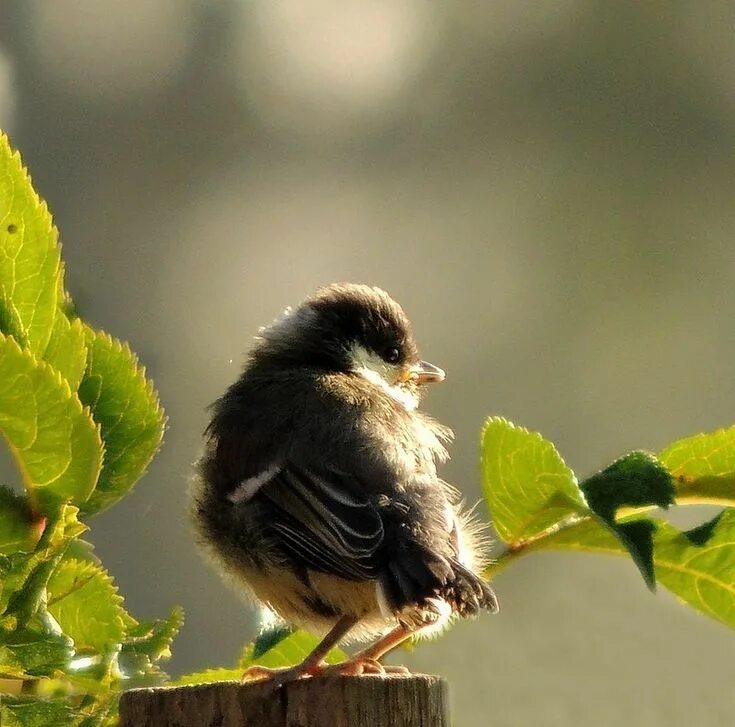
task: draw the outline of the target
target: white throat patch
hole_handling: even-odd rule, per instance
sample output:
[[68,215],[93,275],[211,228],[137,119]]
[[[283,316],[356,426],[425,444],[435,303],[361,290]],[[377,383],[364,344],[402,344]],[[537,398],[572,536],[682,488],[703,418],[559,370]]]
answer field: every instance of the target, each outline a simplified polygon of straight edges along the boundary
[[353,352],[353,370],[378,387],[411,412],[418,407],[418,397],[414,392],[401,386],[395,382],[397,378],[398,368],[390,365],[377,355],[360,346],[356,346]]

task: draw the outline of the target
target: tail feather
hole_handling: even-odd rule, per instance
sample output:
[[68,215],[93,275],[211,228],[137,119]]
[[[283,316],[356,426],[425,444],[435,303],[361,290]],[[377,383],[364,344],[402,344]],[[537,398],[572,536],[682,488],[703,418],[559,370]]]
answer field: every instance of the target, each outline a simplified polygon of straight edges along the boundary
[[420,603],[450,581],[453,575],[453,570],[449,562],[442,556],[422,547],[417,546],[401,549],[389,562],[383,585],[391,608],[396,611],[411,603]]
[[498,601],[492,588],[480,577],[454,558],[448,559],[426,547],[416,546],[409,549],[403,549],[391,559],[382,579],[382,585],[388,604],[393,612],[398,613],[410,605],[422,606],[428,599],[441,598],[448,602],[459,616],[473,615],[484,609],[493,612],[498,611]]
[[479,576],[454,559],[451,563],[455,576],[452,586],[454,605],[460,615],[471,615],[482,609],[488,610],[495,613],[499,610],[499,604],[495,593],[491,586]]

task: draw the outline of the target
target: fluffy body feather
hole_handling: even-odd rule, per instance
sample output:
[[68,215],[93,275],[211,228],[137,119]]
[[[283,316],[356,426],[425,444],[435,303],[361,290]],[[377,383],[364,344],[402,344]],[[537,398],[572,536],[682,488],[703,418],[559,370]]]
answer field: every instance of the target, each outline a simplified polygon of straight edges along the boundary
[[[444,445],[452,432],[416,409],[419,389],[415,380],[399,376],[419,361],[408,322],[399,306],[382,291],[364,286],[329,286],[263,331],[238,381],[215,403],[195,488],[192,513],[201,541],[234,581],[288,623],[317,632],[328,632],[342,616],[353,615],[357,621],[349,636],[367,638],[380,635],[399,623],[412,630],[436,630],[454,615],[469,615],[498,607],[491,589],[478,577],[485,555],[478,525],[460,508],[456,491],[437,476],[436,465],[448,457]],[[380,358],[387,346],[401,351],[401,362],[378,361],[380,381],[363,372],[367,355]]]

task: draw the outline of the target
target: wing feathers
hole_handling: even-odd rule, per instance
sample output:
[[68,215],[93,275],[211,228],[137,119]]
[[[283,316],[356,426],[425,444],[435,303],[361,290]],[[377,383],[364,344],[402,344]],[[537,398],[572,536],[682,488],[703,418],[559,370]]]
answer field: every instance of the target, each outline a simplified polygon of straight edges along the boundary
[[254,497],[265,499],[270,506],[267,526],[276,537],[282,550],[302,566],[350,580],[378,580],[385,607],[397,613],[406,605],[420,603],[431,597],[440,597],[452,605],[453,610],[462,615],[471,615],[482,609],[497,610],[497,601],[491,587],[454,557],[417,542],[410,537],[393,542],[389,549],[384,547],[384,525],[379,511],[370,501],[365,490],[356,478],[334,470],[312,471],[286,463],[269,481],[260,486]]
[[269,482],[260,489],[260,494],[268,499],[278,513],[271,524],[272,529],[280,535],[285,549],[304,561],[312,568],[355,580],[376,578],[377,564],[374,557],[383,541],[384,533],[381,517],[358,482],[349,476],[333,471],[318,474],[288,464]]

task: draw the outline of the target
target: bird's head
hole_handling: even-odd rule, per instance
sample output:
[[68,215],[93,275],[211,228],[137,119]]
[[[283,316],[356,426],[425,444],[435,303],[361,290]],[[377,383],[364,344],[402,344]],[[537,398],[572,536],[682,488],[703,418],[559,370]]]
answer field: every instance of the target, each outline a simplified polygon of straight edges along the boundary
[[272,324],[260,331],[260,344],[254,353],[255,358],[291,367],[302,366],[364,376],[410,409],[417,406],[419,387],[424,384],[443,381],[444,371],[420,359],[409,321],[399,304],[381,289],[359,284],[334,284],[319,289],[296,308],[289,310]]

